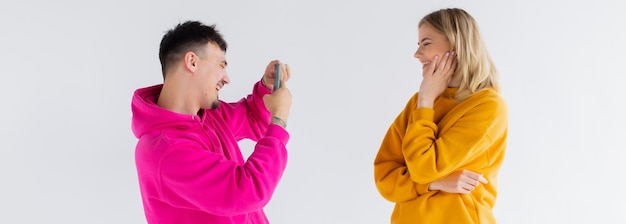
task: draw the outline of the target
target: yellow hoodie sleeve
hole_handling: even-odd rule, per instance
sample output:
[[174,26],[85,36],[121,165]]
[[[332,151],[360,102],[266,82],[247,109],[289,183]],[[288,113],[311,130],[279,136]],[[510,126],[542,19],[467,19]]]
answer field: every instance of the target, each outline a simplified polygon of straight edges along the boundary
[[397,117],[387,132],[382,142],[374,163],[374,175],[377,188],[381,195],[386,199],[393,202],[402,202],[414,199],[423,194],[427,193],[429,184],[419,184],[413,181],[408,170],[402,151],[402,141],[404,136],[410,113],[407,113],[407,108],[411,108],[410,100],[405,109]]
[[429,183],[446,176],[452,172],[457,170],[482,154],[492,146],[493,140],[497,139],[506,132],[506,110],[500,98],[495,94],[478,93],[461,103],[446,116],[450,116],[453,121],[447,126],[439,127],[433,121],[434,110],[430,108],[416,109],[412,111],[402,143],[402,152],[406,161],[409,173],[418,174],[411,176],[412,180],[418,183]]

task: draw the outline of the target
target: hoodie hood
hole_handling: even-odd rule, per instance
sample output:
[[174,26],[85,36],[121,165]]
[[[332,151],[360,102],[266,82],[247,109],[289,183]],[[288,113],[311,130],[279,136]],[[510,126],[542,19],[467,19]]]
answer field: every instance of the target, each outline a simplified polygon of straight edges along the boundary
[[134,92],[131,105],[132,113],[132,130],[136,138],[139,138],[145,134],[153,131],[157,131],[165,128],[186,129],[198,124],[199,116],[195,115],[181,114],[166,110],[158,106],[156,103],[162,89],[163,85],[161,84],[138,89]]

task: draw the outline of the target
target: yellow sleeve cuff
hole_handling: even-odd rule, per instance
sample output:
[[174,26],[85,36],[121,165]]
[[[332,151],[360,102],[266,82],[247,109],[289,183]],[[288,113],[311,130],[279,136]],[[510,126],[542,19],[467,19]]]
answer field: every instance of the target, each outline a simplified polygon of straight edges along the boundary
[[410,123],[413,123],[419,120],[424,120],[431,121],[431,123],[434,119],[434,109],[432,108],[418,108],[412,112]]
[[429,184],[418,184],[417,182],[416,186],[418,195],[423,195],[429,192]]

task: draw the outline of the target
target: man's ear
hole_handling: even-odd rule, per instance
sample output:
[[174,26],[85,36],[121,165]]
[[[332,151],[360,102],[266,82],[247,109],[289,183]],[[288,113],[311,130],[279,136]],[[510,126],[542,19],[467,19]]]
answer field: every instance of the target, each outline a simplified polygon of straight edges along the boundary
[[198,67],[199,59],[197,55],[194,52],[190,51],[184,54],[184,64],[185,68],[191,72],[195,72]]

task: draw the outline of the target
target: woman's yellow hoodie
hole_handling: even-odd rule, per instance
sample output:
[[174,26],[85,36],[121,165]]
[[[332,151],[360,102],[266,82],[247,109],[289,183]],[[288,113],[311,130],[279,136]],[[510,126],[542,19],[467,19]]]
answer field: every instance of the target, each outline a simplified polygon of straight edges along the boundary
[[[497,194],[497,175],[505,153],[508,124],[508,113],[506,103],[493,88],[483,90],[458,103],[452,97],[459,88],[449,88],[435,100],[434,108],[417,108],[418,92],[413,96],[390,127],[381,145],[374,163],[375,182],[378,190],[384,198],[395,203],[395,207],[391,217],[391,223],[425,223],[432,224],[497,223],[492,212]],[[464,169],[480,173],[488,180],[487,184],[481,184],[468,194],[448,193],[441,191],[429,191],[428,186],[431,182],[441,179],[452,173]]]

